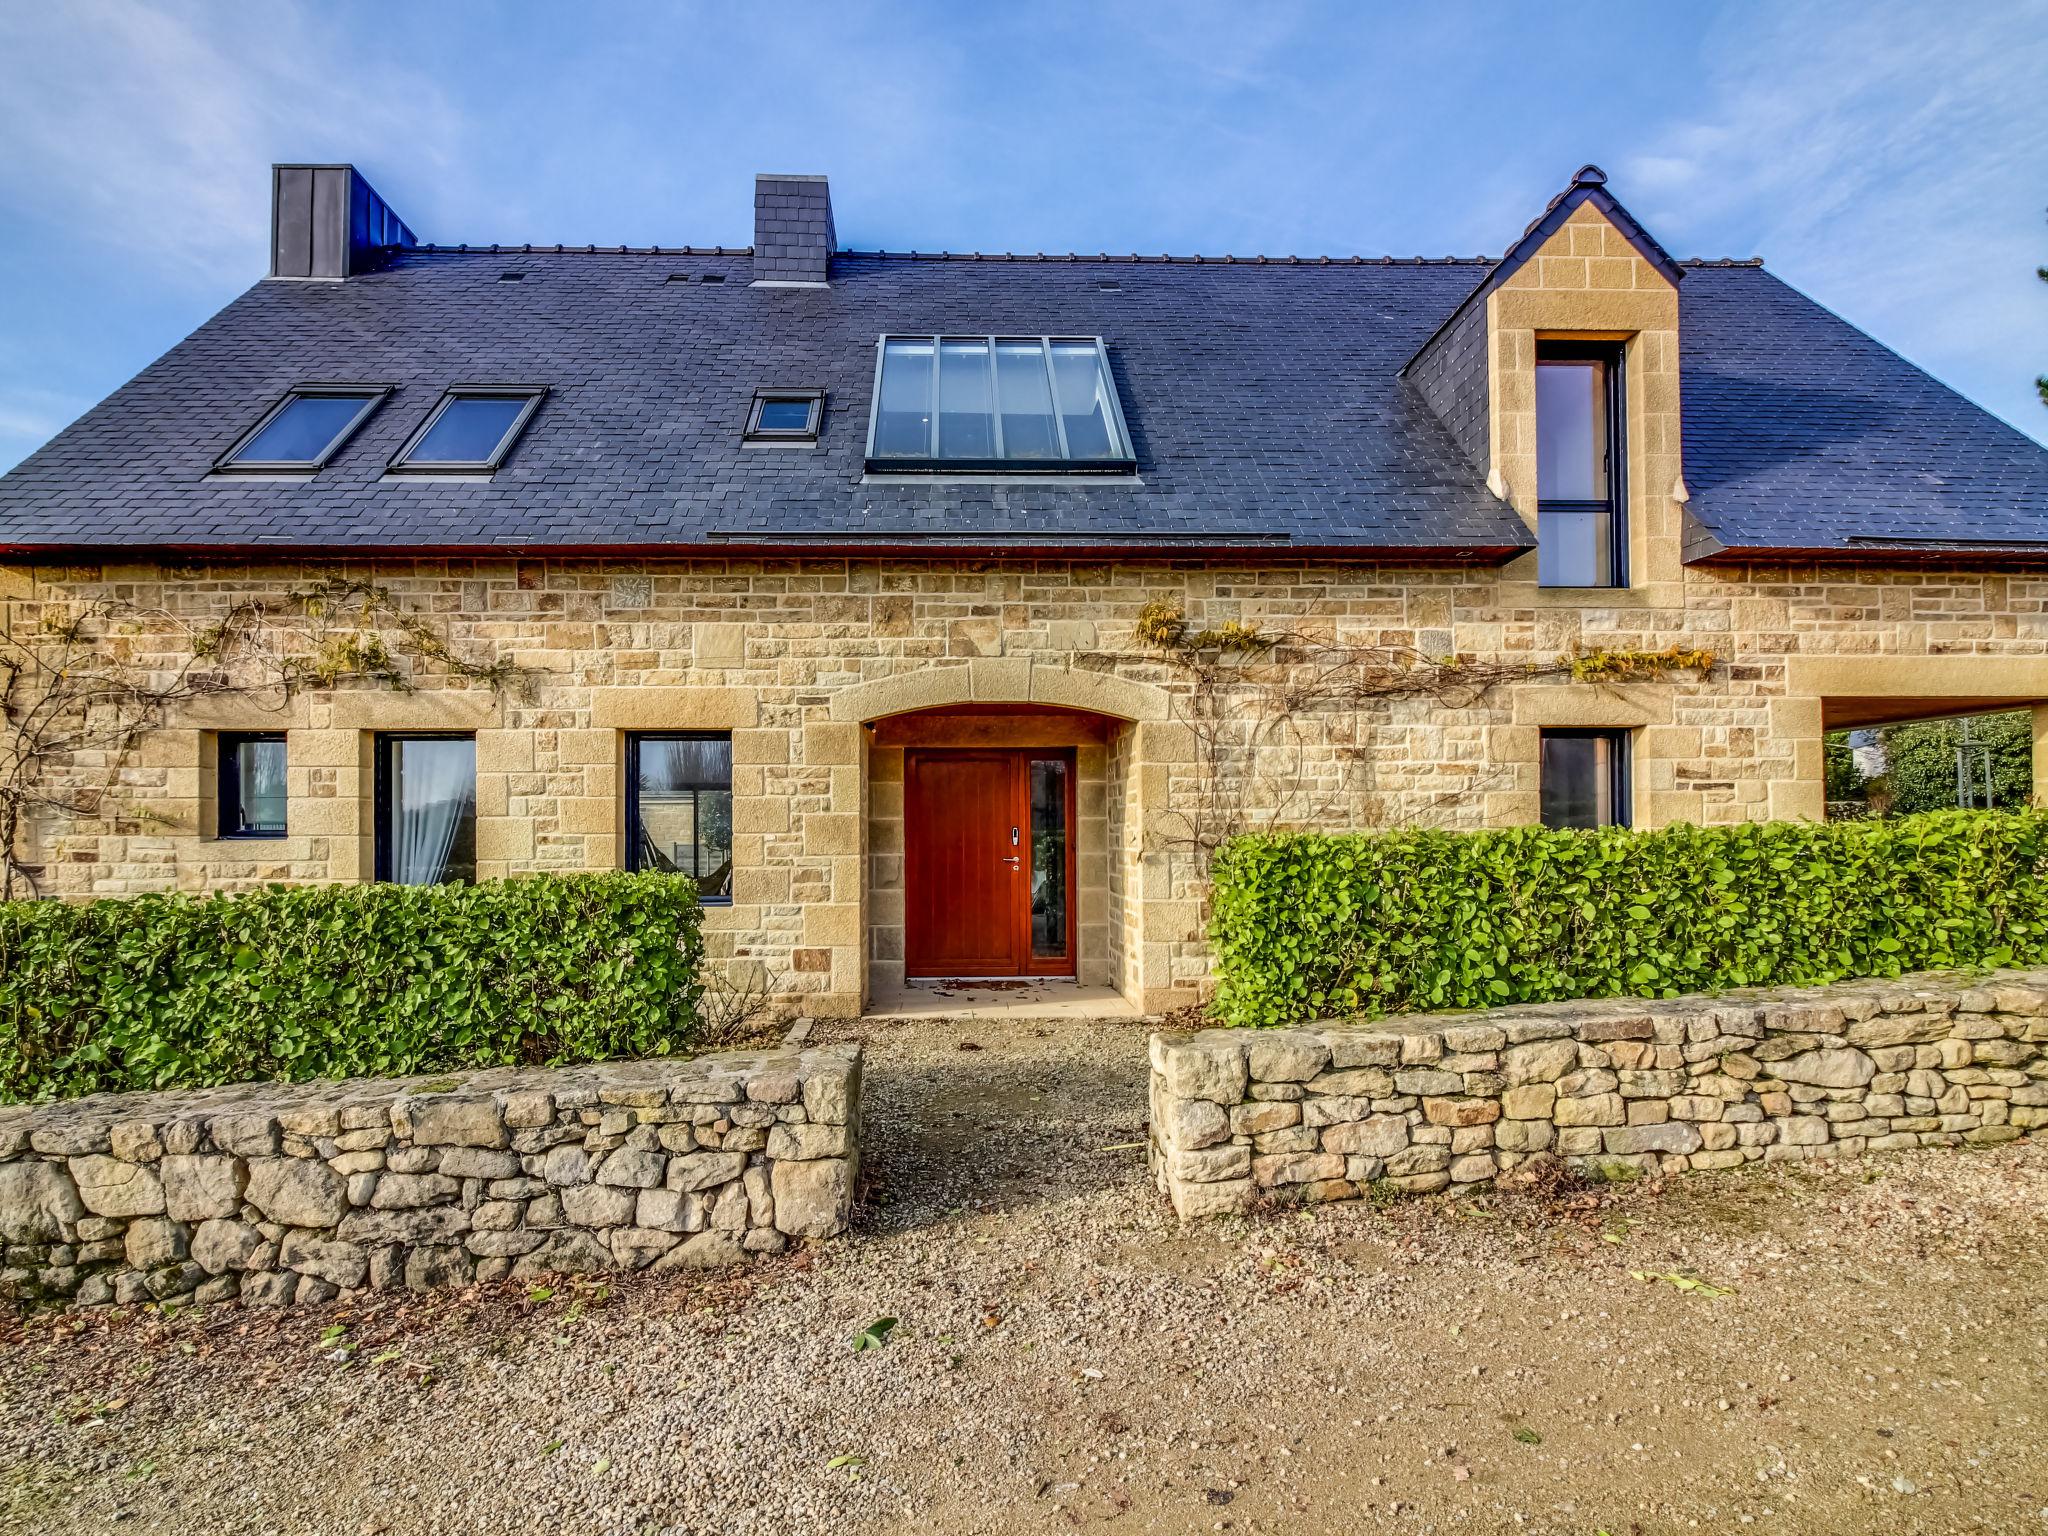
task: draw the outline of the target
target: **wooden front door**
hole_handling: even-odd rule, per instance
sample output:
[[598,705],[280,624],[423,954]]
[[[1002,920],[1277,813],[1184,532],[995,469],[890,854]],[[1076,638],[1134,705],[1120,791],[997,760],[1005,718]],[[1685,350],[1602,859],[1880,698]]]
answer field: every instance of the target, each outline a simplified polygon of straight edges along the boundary
[[1074,769],[1072,752],[1059,749],[986,750],[909,749],[905,758],[905,973],[913,978],[1074,974],[1073,823]]

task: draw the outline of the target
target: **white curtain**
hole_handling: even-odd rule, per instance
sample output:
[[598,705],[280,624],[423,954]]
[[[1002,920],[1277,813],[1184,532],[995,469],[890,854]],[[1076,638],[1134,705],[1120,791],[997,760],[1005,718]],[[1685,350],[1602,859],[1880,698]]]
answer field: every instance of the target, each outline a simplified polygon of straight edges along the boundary
[[450,855],[462,830],[474,817],[475,767],[473,740],[402,740],[392,743],[393,809],[391,879],[398,884],[433,884],[447,879]]

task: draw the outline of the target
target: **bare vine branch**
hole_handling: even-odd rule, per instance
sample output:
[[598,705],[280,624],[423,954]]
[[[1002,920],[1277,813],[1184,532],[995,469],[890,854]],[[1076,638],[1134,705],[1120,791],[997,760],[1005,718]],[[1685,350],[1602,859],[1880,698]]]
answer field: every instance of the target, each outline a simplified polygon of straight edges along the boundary
[[[1348,644],[1302,629],[1270,629],[1236,620],[1195,631],[1177,605],[1163,600],[1147,604],[1138,617],[1133,636],[1151,657],[1172,665],[1186,686],[1175,694],[1177,714],[1194,739],[1194,783],[1171,815],[1181,830],[1162,839],[1169,849],[1193,855],[1202,867],[1221,844],[1245,832],[1322,825],[1340,817],[1347,826],[1391,821],[1390,801],[1376,792],[1378,773],[1390,749],[1378,738],[1404,704],[1457,712],[1483,703],[1502,686],[1550,680],[1603,685],[1664,681],[1684,672],[1706,677],[1717,661],[1711,652],[1674,646],[1661,651],[1583,650],[1542,660],[1498,660],[1426,653],[1412,646]],[[1401,797],[1407,816],[1445,812],[1469,801],[1489,781],[1463,774],[1441,789],[1407,790]],[[1314,759],[1325,754],[1337,774],[1318,779]],[[1419,727],[1436,722],[1427,715],[1412,722]]]
[[[181,706],[206,698],[234,697],[280,712],[301,692],[359,684],[411,691],[421,670],[480,684],[495,692],[530,693],[537,672],[501,658],[481,663],[458,654],[433,622],[405,609],[387,589],[358,579],[333,576],[272,603],[256,597],[237,601],[216,619],[199,625],[174,613],[101,601],[53,607],[0,632],[0,898],[40,895],[43,868],[25,855],[24,841],[32,825],[43,818],[88,819],[105,814],[109,792],[140,742]],[[54,776],[60,769],[83,778],[60,783]]]

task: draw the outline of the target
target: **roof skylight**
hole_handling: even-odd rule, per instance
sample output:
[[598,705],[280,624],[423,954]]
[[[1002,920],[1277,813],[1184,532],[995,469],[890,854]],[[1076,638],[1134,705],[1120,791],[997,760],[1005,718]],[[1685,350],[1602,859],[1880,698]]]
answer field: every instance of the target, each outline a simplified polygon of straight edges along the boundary
[[215,469],[240,472],[310,473],[319,469],[335,455],[390,391],[388,387],[307,385],[294,389],[275,405],[216,462]]
[[426,473],[491,473],[501,464],[541,403],[545,389],[522,386],[459,386],[451,389],[392,461],[392,470]]
[[885,470],[1029,472],[1119,472],[1136,466],[1104,346],[1099,338],[933,336],[886,336],[881,338],[867,458],[871,469]]

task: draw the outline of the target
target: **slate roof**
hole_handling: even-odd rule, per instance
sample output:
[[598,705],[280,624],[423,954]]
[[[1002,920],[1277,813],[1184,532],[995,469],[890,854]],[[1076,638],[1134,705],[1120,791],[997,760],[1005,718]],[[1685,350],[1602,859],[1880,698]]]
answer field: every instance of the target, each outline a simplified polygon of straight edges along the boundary
[[1685,480],[1691,495],[1686,559],[1696,561],[1826,553],[1830,558],[1893,563],[1922,557],[1981,558],[2004,549],[2036,559],[2048,558],[2048,450],[1762,269],[1689,264],[1680,291]]
[[[1087,539],[1150,548],[1237,537],[1280,547],[1350,546],[1495,558],[1531,544],[1525,525],[1495,497],[1397,370],[1478,278],[1475,266],[1209,265],[1094,261],[964,261],[835,254],[829,289],[751,288],[748,256],[399,252],[386,270],[338,283],[262,281],[0,482],[0,544],[291,548],[733,545],[968,538],[1010,545]],[[1104,336],[1140,467],[1116,484],[864,484],[864,454],[878,335],[955,331]],[[291,385],[314,380],[397,384],[396,392],[322,472],[302,482],[208,475],[213,460]],[[450,383],[547,384],[550,393],[522,440],[488,484],[385,475],[387,461]],[[814,450],[742,445],[747,405],[757,386],[822,386],[828,392],[821,444]]]
[[[347,282],[261,282],[0,481],[0,551],[126,548],[225,550],[797,548],[1196,549],[1213,542],[1274,551],[1374,551],[1377,558],[1502,560],[1533,542],[1399,369],[1485,278],[1494,263],[952,258],[836,253],[828,289],[751,288],[747,253],[418,250]],[[1911,559],[1900,541],[1940,544],[1957,558],[2048,539],[2048,453],[1755,266],[1685,263],[1681,292],[1691,559],[1830,550],[1839,558]],[[875,483],[863,465],[876,336],[886,331],[1102,335],[1107,342],[1140,468],[1120,483]],[[327,468],[307,480],[212,476],[212,461],[294,383],[391,383],[397,390]],[[504,466],[488,482],[386,475],[385,464],[450,384],[546,384],[548,399]],[[823,441],[812,450],[741,445],[749,398],[762,385],[827,389]]]

